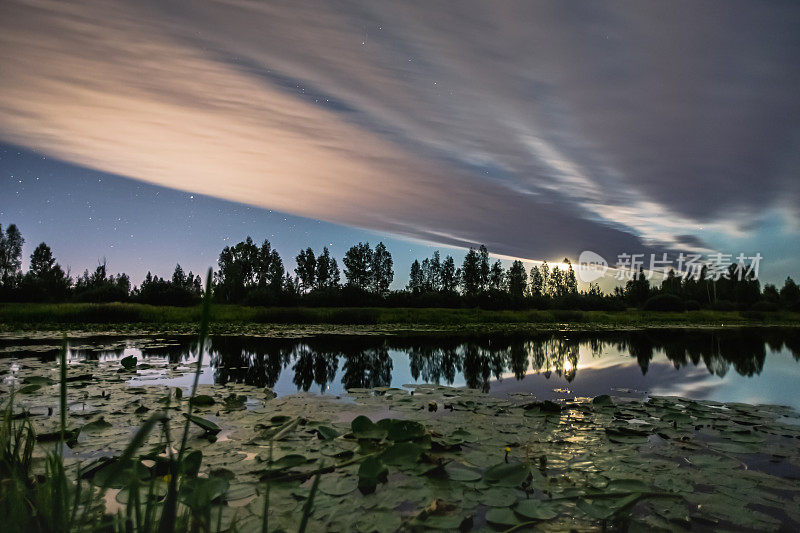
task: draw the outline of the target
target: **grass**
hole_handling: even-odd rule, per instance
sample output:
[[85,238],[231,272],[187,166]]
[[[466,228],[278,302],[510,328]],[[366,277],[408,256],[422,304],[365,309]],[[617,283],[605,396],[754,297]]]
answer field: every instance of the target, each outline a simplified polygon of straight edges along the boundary
[[[511,310],[491,311],[478,309],[422,308],[276,308],[218,305],[209,311],[209,323],[212,331],[221,325],[271,324],[278,325],[301,325],[310,324],[383,326],[388,325],[421,325],[467,327],[474,325],[571,324],[596,325],[602,327],[631,327],[655,325],[800,325],[800,313],[782,312],[718,311],[706,310],[683,312],[663,312],[631,310],[617,312],[566,310]],[[72,303],[52,304],[9,303],[0,305],[0,324],[7,329],[61,329],[66,325],[89,329],[87,325],[124,325],[193,326],[202,320],[203,307],[172,307],[125,303],[92,304]]]
[[[188,451],[187,444],[190,426],[197,418],[192,413],[203,361],[198,362],[189,399],[179,448],[175,455],[170,433],[169,398],[164,409],[149,418],[138,430],[120,457],[96,463],[89,469],[79,467],[75,481],[68,478],[65,467],[64,450],[71,432],[68,428],[66,347],[60,352],[60,410],[59,437],[53,450],[46,455],[44,476],[35,473],[33,455],[37,437],[27,414],[14,412],[14,391],[3,410],[0,425],[0,515],[4,522],[3,531],[36,532],[108,531],[123,533],[142,532],[169,533],[175,531],[190,532],[236,530],[236,524],[221,524],[221,512],[215,519],[209,510],[212,503],[227,492],[227,483],[218,478],[197,478],[203,453]],[[142,478],[139,451],[147,436],[160,426],[164,437],[168,475],[163,478],[169,484],[163,499],[155,491],[155,477],[149,473]],[[115,516],[105,512],[105,497],[108,487],[119,487],[128,490],[129,502]],[[200,308],[198,351],[202,359],[203,345],[208,335],[211,312],[210,298],[205,298]],[[317,474],[300,521],[300,532],[304,531],[310,515],[319,478]],[[265,501],[263,531],[268,531],[269,497]],[[147,490],[142,502],[141,490],[148,477]],[[83,487],[91,470],[87,487]],[[269,494],[269,479],[265,491]]]

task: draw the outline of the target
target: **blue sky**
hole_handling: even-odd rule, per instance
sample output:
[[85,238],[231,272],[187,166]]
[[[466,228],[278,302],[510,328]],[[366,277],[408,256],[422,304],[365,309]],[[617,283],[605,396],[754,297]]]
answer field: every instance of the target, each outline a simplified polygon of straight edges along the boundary
[[330,244],[337,257],[354,241],[385,239],[396,257],[398,278],[404,276],[411,256],[427,255],[429,242],[462,250],[484,243],[494,255],[532,260],[573,258],[590,249],[612,260],[619,254],[691,251],[762,254],[764,279],[774,282],[800,270],[800,68],[800,5],[787,0],[762,4],[737,0],[666,3],[462,2],[456,8],[424,2],[271,3],[230,0],[189,4],[167,0],[87,0],[81,3],[8,1],[0,3],[0,224],[18,223],[29,242],[47,240],[76,274],[105,256],[113,269],[129,271],[136,280],[148,266],[166,272],[176,260],[195,270],[214,262],[219,248],[249,235],[269,238],[288,259],[302,246]]

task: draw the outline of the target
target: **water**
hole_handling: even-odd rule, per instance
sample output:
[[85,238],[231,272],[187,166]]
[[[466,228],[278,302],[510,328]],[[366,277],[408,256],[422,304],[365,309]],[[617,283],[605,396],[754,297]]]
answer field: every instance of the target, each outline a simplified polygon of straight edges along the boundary
[[[501,397],[512,393],[530,393],[541,399],[571,398],[609,394],[620,396],[672,395],[729,402],[780,404],[800,408],[800,329],[747,329],[721,330],[655,330],[599,333],[558,332],[531,336],[510,336],[430,337],[324,336],[300,339],[273,339],[239,336],[212,336],[205,355],[201,384],[239,382],[271,388],[280,396],[302,391],[339,395],[351,388],[401,386],[405,384],[432,383],[480,389]],[[127,337],[105,336],[70,340],[68,354],[69,360],[98,360],[102,364],[116,364],[123,356],[134,355],[152,368],[140,370],[128,381],[132,385],[162,384],[187,387],[191,384],[191,369],[188,364],[196,361],[194,337]],[[4,339],[0,341],[0,356],[54,359],[59,347],[51,341]]]

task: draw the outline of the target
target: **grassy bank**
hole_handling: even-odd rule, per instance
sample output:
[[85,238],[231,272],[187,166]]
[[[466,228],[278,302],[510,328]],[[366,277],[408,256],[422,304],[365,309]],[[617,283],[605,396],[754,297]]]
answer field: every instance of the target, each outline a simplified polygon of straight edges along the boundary
[[[378,331],[401,329],[480,329],[573,327],[582,329],[593,328],[626,328],[672,326],[693,326],[800,325],[800,313],[731,311],[650,312],[635,310],[618,312],[563,310],[545,310],[491,311],[476,309],[402,308],[274,308],[215,305],[211,311],[212,330],[233,330],[246,326],[250,329],[267,331],[289,325],[338,326],[342,325],[361,326]],[[10,330],[112,329],[137,327],[141,329],[167,328],[177,330],[196,327],[201,313],[201,307],[172,307],[122,303],[98,304],[67,303],[59,304],[14,304],[0,304],[0,329]]]

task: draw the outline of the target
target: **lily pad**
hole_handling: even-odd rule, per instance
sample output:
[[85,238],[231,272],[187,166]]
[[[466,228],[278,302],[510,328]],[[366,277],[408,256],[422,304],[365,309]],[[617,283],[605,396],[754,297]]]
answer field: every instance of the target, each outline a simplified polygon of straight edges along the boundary
[[374,491],[378,483],[382,483],[386,481],[388,473],[388,469],[382,461],[374,457],[367,457],[361,464],[358,471],[358,487],[363,493],[367,494]]
[[380,440],[386,437],[388,433],[386,429],[375,424],[368,418],[366,416],[360,415],[351,422],[351,429],[354,436],[360,439],[369,439]]
[[220,433],[221,429],[218,425],[211,421],[194,415],[189,415],[185,413],[182,413],[183,416],[187,418],[193,423],[203,429],[208,433],[213,434]]
[[500,463],[489,468],[483,473],[484,480],[488,483],[500,486],[518,486],[529,476],[529,470],[525,464],[518,462],[511,462],[509,463]]
[[556,517],[558,514],[558,506],[551,502],[537,500],[527,499],[519,501],[514,509],[519,514],[526,518],[534,520],[549,520]]
[[193,406],[198,406],[202,407],[214,405],[216,403],[213,397],[206,395],[199,394],[190,399],[190,401]]
[[320,482],[318,490],[323,493],[332,496],[343,496],[356,490],[358,483],[357,479],[351,476],[338,476],[336,477],[323,477]]
[[513,511],[507,508],[494,507],[487,510],[485,518],[489,523],[502,526],[513,526],[519,523],[520,521],[514,513]]

